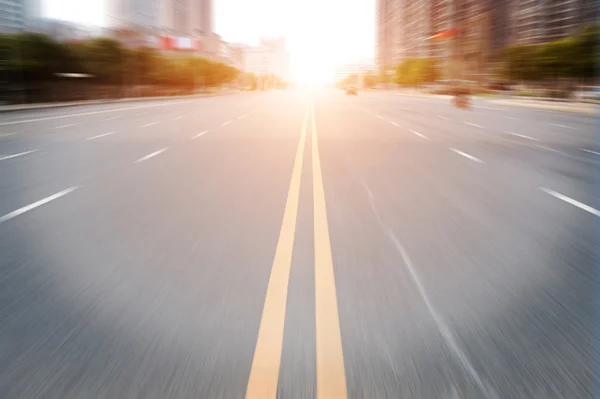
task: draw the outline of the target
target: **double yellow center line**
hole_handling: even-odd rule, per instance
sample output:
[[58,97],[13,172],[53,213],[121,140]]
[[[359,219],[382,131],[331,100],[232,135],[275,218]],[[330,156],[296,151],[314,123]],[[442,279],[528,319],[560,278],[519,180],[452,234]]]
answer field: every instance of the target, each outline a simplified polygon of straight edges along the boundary
[[334,274],[320,161],[314,109],[312,101],[306,108],[292,173],[282,224],[271,271],[252,365],[246,393],[246,399],[275,399],[277,395],[278,381],[281,359],[288,288],[298,207],[301,177],[307,128],[311,126],[314,216],[315,285],[317,399],[346,399],[347,393]]

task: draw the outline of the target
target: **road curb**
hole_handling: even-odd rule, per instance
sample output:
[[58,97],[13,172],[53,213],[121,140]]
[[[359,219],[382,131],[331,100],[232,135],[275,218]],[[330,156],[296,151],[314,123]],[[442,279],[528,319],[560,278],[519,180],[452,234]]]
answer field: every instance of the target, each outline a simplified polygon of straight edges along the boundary
[[116,103],[121,103],[141,101],[151,101],[177,99],[198,98],[237,94],[241,92],[236,91],[234,92],[187,95],[175,96],[136,97],[116,99],[94,100],[79,101],[73,102],[51,103],[43,103],[20,105],[16,105],[0,106],[0,113],[44,109],[72,107],[86,105],[96,105]]
[[495,101],[491,101],[491,103],[502,105],[531,108],[542,109],[553,111],[560,111],[576,113],[589,114],[595,114],[596,112],[593,105],[588,104],[585,106],[579,106],[577,107],[546,104],[524,103],[515,102],[509,101],[497,100]]

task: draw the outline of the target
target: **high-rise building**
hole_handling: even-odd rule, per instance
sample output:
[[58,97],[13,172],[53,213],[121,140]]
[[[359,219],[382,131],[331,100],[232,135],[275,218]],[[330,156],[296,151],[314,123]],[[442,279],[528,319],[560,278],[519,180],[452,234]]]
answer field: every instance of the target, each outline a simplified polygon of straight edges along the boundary
[[530,44],[541,43],[561,39],[574,34],[585,24],[596,22],[597,15],[597,5],[596,0],[514,0],[511,9],[511,23],[510,44]]
[[0,33],[15,33],[23,31],[26,25],[25,20],[25,7],[24,0],[4,0],[0,2]]
[[[508,0],[377,0],[376,12],[377,64],[379,68],[396,66],[407,58],[434,58],[442,60],[454,59],[462,69],[477,68],[481,74],[481,63],[495,50],[504,46],[508,21]],[[433,39],[437,34],[453,29],[457,36],[447,39],[437,40]],[[465,63],[471,66],[464,67]]]
[[31,27],[35,25],[35,21],[42,17],[42,6],[40,0],[0,0],[0,33],[16,33],[28,30]]

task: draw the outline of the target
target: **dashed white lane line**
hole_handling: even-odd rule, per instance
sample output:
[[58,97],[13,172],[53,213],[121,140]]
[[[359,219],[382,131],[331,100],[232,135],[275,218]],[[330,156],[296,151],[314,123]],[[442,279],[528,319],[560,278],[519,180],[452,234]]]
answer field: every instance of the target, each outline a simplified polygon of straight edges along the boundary
[[193,136],[192,139],[195,139],[200,137],[209,132],[206,130],[204,131],[199,133]]
[[414,130],[410,130],[411,132],[412,133],[424,139],[428,139],[428,137]]
[[115,133],[116,132],[109,132],[107,133],[101,134],[87,138],[86,141],[94,140],[97,139],[111,135]]
[[70,193],[74,191],[81,186],[74,186],[69,188],[52,195],[21,208],[0,217],[0,223],[4,222],[22,214],[52,201]]
[[239,120],[243,119],[246,115],[244,114],[237,117],[238,121]]
[[535,141],[539,141],[539,139],[529,136],[512,132],[508,131],[505,131],[505,133],[519,137],[526,139]]
[[52,128],[54,129],[61,129],[71,127],[77,125],[75,124],[65,124],[67,125],[63,125],[56,127]]
[[461,151],[454,148],[450,148],[450,150],[466,158],[479,163],[483,163],[483,161],[482,160],[471,155]]
[[580,148],[580,150],[585,152],[600,156],[600,152],[598,152],[590,150],[584,148]]
[[600,217],[600,211],[594,208],[580,202],[569,197],[547,188],[538,187],[543,191],[557,198],[577,207],[595,215]]
[[145,156],[135,161],[135,163],[143,162],[144,161],[154,157],[162,153],[168,149],[168,147],[166,147],[159,150]]
[[111,117],[104,119],[103,120],[103,121],[107,121],[114,120],[120,118],[119,116],[114,116],[116,117]]
[[515,117],[505,116],[504,117],[504,118],[512,120],[519,120],[519,119]]
[[141,126],[141,128],[143,128],[151,126],[156,124],[158,122],[152,122]]
[[222,122],[221,126],[225,126],[229,124],[231,121],[227,121],[223,123]]
[[390,121],[388,122],[395,126],[398,126],[399,128],[399,126],[396,122],[392,121]]
[[462,122],[464,123],[471,126],[479,128],[484,129],[484,127],[480,125],[474,123],[468,122],[464,121],[466,122]]
[[437,117],[443,120],[447,120],[447,118],[443,116],[439,115]]
[[560,124],[548,123],[548,124],[552,126],[561,127],[563,128],[575,130],[575,128],[573,127],[568,126]]
[[146,112],[141,112],[135,115],[138,116],[142,116],[148,113]]
[[484,109],[493,110],[501,111],[504,109],[499,108],[483,106],[478,106],[476,107]]
[[34,149],[36,150],[31,150],[15,154],[8,155],[4,156],[0,156],[0,161],[5,160],[6,160],[22,156],[33,153],[39,151],[38,149]]
[[175,120],[179,120],[185,117],[185,115],[179,115],[181,116],[177,116],[175,119]]
[[375,115],[377,118],[382,119],[384,118],[382,116],[377,114],[378,115]]
[[7,137],[17,134],[16,132],[11,132],[13,133],[4,133],[0,134],[0,138],[5,137]]

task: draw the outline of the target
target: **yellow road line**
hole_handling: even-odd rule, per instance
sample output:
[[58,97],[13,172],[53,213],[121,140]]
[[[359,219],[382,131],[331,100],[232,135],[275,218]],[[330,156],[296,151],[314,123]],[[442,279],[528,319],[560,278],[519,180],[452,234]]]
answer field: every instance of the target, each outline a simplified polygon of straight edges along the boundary
[[327,219],[325,196],[320,161],[314,109],[314,104],[311,104],[312,114],[312,159],[313,181],[314,221],[315,279],[316,313],[316,344],[317,378],[317,399],[345,399],[347,395],[346,379],[340,330],[335,281]]
[[310,106],[307,105],[295,159],[283,218],[270,276],[252,365],[246,392],[246,399],[275,399],[277,394],[278,380],[281,358],[287,297],[289,279],[298,207],[300,186],[308,117],[310,113]]

